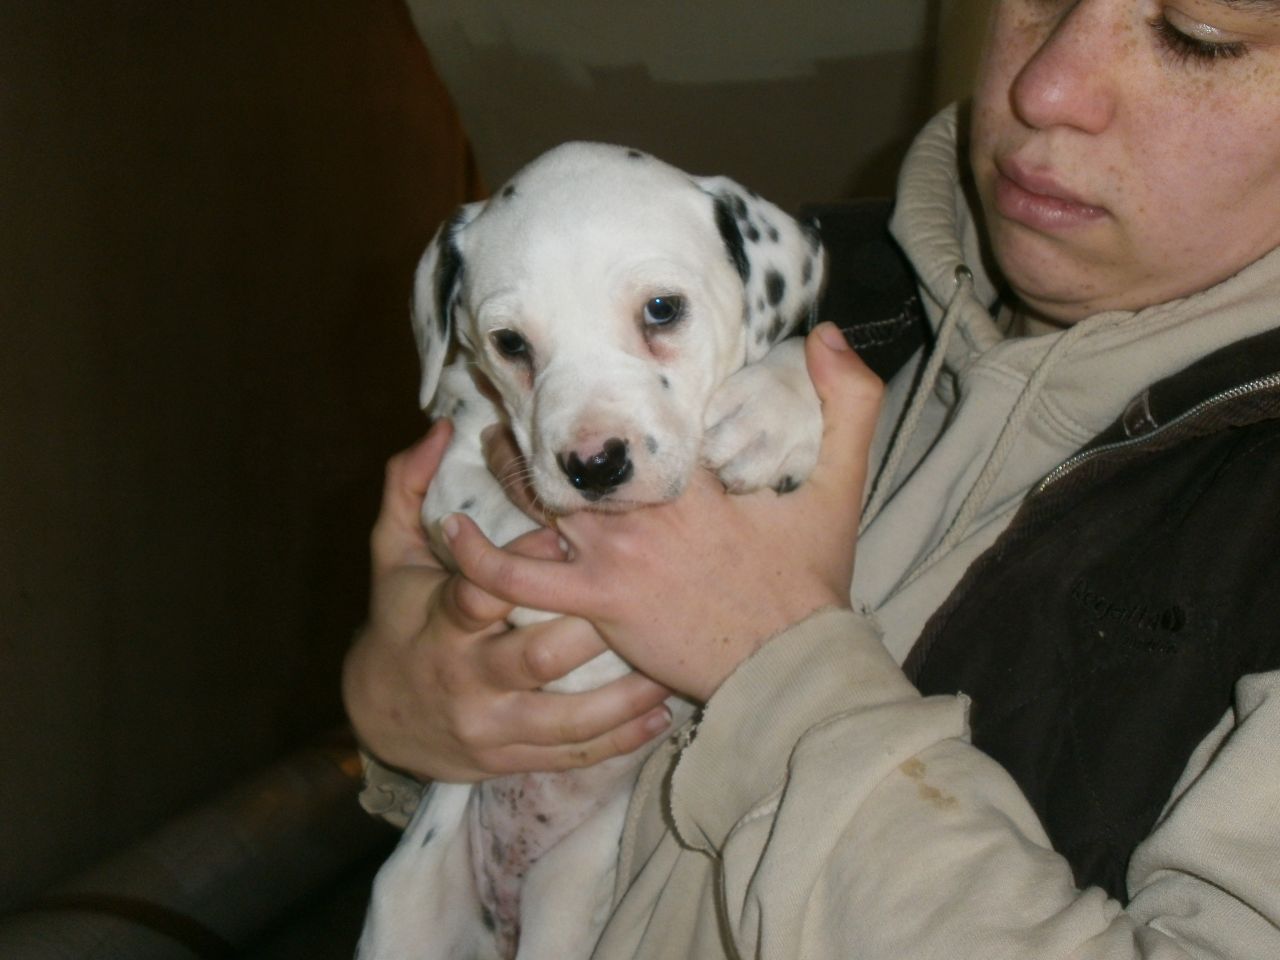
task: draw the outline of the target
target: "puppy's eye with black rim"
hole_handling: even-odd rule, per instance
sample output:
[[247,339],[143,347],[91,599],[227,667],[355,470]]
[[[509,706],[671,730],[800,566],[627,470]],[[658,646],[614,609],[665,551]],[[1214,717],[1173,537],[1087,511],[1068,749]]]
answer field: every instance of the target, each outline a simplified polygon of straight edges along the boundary
[[684,301],[682,297],[673,295],[650,298],[644,306],[644,321],[647,325],[660,327],[669,325],[679,320],[684,312]]
[[521,334],[509,329],[494,330],[490,335],[490,339],[498,353],[509,359],[518,360],[528,359],[530,351],[529,344]]

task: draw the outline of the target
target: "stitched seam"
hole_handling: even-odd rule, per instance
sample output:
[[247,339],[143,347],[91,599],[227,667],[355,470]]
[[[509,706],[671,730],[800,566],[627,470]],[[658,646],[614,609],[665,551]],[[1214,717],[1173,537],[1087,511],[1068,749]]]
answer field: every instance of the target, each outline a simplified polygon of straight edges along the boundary
[[[886,345],[896,341],[913,326],[915,319],[910,312],[910,307],[905,309],[895,317],[882,320],[855,324],[845,328],[845,332],[852,341],[854,347],[864,349]],[[865,331],[869,335],[865,337],[861,336]]]

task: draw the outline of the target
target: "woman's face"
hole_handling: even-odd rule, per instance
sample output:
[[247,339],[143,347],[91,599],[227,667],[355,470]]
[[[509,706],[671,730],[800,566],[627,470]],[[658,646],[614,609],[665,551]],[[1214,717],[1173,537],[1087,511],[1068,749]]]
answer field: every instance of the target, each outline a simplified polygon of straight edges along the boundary
[[1068,324],[1106,309],[1135,309],[1185,296],[1227,278],[1280,244],[1280,0],[997,0],[974,104],[970,157],[992,248],[1005,278],[1027,307],[1049,319]]

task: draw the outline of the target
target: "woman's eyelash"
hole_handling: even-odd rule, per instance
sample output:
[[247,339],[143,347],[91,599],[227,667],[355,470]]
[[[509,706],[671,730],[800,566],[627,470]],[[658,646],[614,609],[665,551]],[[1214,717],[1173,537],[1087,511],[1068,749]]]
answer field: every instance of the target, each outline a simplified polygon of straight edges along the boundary
[[1161,15],[1150,22],[1162,47],[1181,64],[1193,60],[1203,63],[1219,60],[1240,58],[1248,51],[1244,42],[1213,42],[1202,40],[1184,33],[1173,26],[1165,16]]

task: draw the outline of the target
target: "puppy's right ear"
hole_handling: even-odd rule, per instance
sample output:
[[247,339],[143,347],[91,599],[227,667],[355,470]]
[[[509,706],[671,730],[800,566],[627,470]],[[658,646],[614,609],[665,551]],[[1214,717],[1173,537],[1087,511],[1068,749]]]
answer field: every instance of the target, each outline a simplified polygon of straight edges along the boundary
[[421,365],[420,405],[424,410],[431,402],[455,335],[454,315],[465,270],[465,263],[460,241],[460,232],[484,207],[483,201],[464,205],[440,227],[420,259],[415,275],[411,314]]

